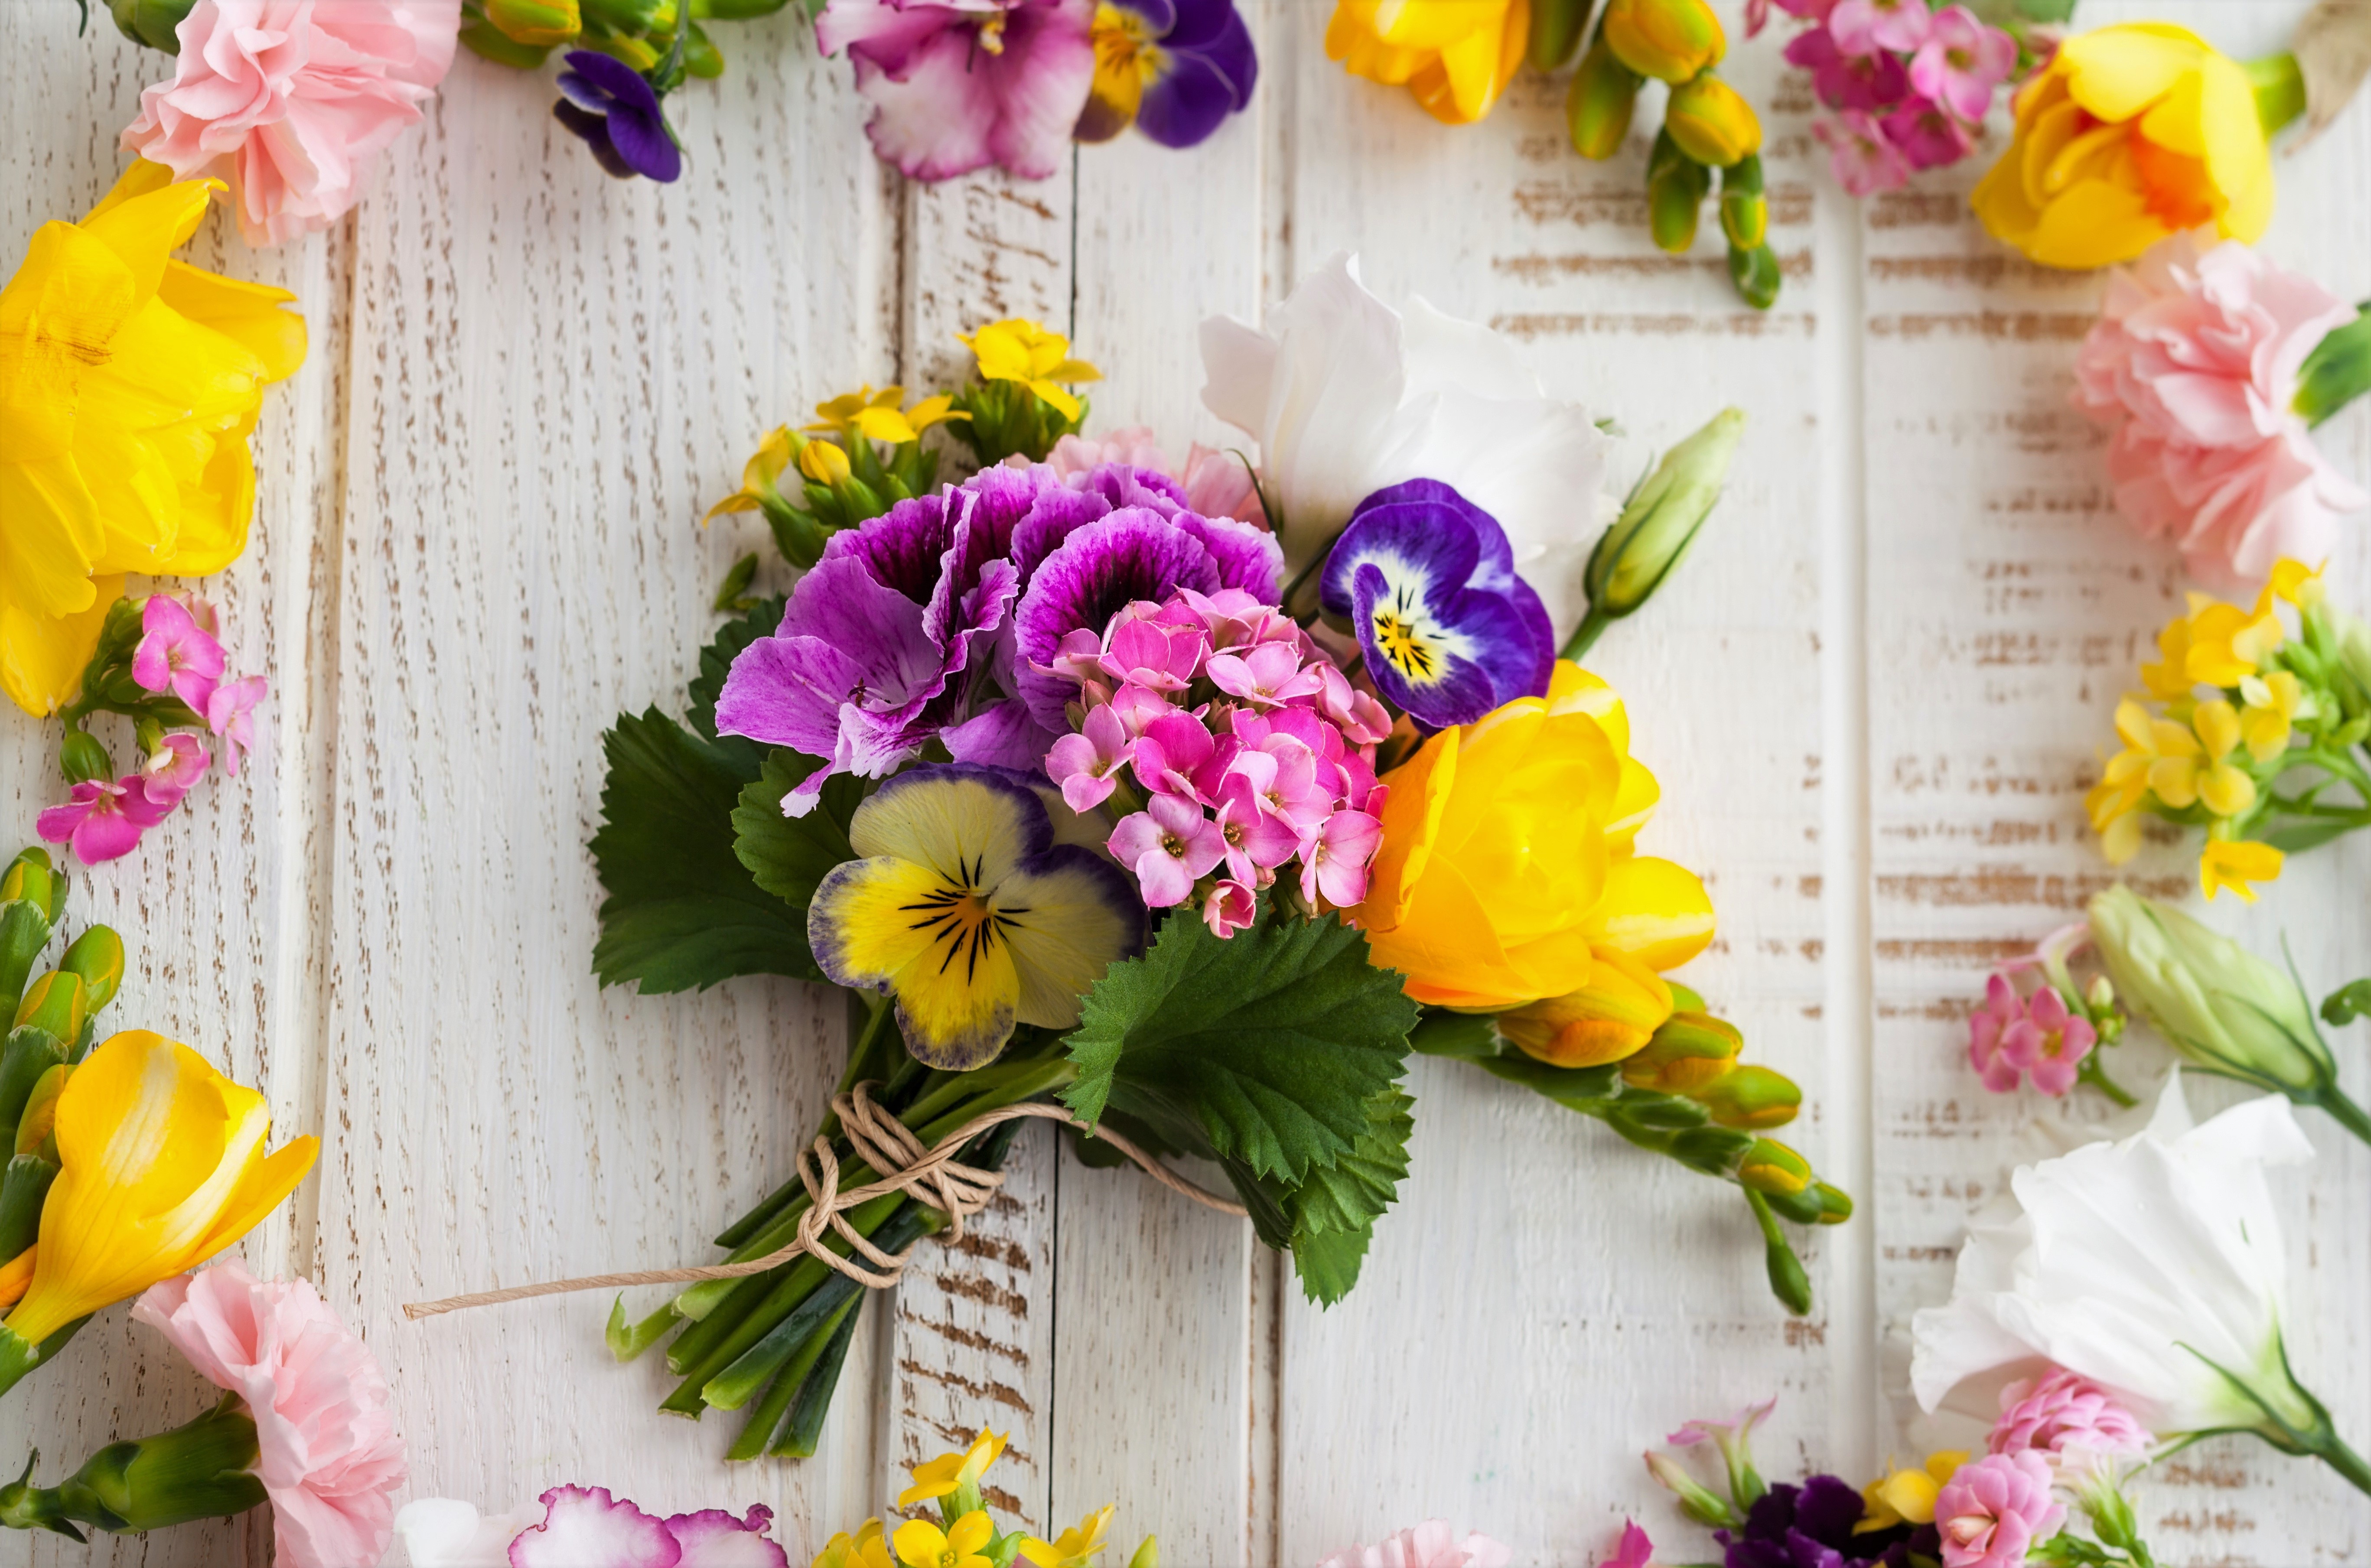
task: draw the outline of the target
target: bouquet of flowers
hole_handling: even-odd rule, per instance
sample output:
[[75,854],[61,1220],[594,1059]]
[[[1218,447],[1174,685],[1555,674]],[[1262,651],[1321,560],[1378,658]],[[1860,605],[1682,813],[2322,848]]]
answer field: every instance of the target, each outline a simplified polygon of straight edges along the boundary
[[[1491,334],[1413,304],[1405,319],[1366,293],[1342,259],[1272,314],[1273,336],[1223,321],[1205,329],[1213,408],[1260,434],[1264,467],[1201,450],[1174,472],[1143,431],[1083,441],[1086,405],[1064,386],[1096,374],[1035,323],[993,322],[973,337],[981,379],[906,407],[900,387],[832,400],[808,432],[775,432],[723,511],[758,510],[804,574],[789,595],[747,603],[702,655],[686,724],[653,709],[614,728],[596,859],[607,895],[595,965],[604,980],[659,992],[774,973],[847,987],[852,1040],[839,1095],[798,1173],[717,1238],[731,1256],[639,1324],[613,1314],[611,1344],[628,1356],[671,1334],[672,1412],[753,1408],[735,1456],[810,1453],[853,1328],[859,1285],[888,1283],[905,1248],[977,1205],[1022,1116],[1070,1122],[1092,1163],[1131,1159],[1186,1192],[1247,1216],[1322,1303],[1347,1293],[1405,1170],[1413,1103],[1399,1085],[1411,1049],[1466,1058],[1741,1190],[1764,1235],[1777,1293],[1806,1310],[1809,1283],[1777,1224],[1839,1222],[1851,1205],[1767,1131],[1794,1116],[1800,1095],[1780,1074],[1738,1063],[1741,1033],[1665,975],[1710,940],[1711,905],[1693,872],[1635,851],[1658,794],[1613,690],[1560,657],[1547,581],[1577,649],[1646,600],[1709,510],[1738,432],[1732,414],[1671,455],[1595,545],[1560,538],[1573,498],[1595,493],[1602,437],[1581,411],[1487,376],[1517,375]],[[948,429],[988,466],[943,488],[921,435]],[[1186,1155],[1219,1167],[1236,1201],[1193,1190],[1160,1162]],[[719,603],[744,603],[755,561],[742,561]],[[1271,422],[1291,405],[1310,440]]]

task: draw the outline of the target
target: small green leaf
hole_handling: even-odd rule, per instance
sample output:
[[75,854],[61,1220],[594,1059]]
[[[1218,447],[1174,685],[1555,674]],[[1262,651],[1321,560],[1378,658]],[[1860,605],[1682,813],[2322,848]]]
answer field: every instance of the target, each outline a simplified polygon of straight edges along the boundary
[[1296,1272],[1307,1298],[1322,1306],[1331,1306],[1343,1298],[1355,1285],[1371,1239],[1371,1227],[1357,1230],[1297,1234],[1291,1242]]
[[744,788],[732,816],[735,853],[759,887],[804,911],[823,877],[839,865],[855,857],[848,837],[849,824],[864,793],[863,781],[845,774],[827,781],[818,804],[802,818],[784,817],[781,806],[785,794],[824,764],[788,748],[775,748],[766,758],[760,777]]
[[754,579],[759,559],[754,551],[739,558],[728,571],[718,590],[712,604],[713,612],[723,614],[746,614],[757,602],[746,594]]
[[2371,1016],[2371,977],[2356,980],[2329,995],[2321,1003],[2320,1015],[2324,1020],[2334,1027],[2342,1027],[2357,1017]]
[[1400,975],[1370,964],[1364,934],[1330,915],[1323,920],[1265,921],[1222,940],[1190,914],[1172,914],[1146,955],[1111,967],[1086,997],[1081,1025],[1067,1041],[1081,1078],[1062,1093],[1070,1109],[1091,1124],[1109,1104],[1164,1129],[1198,1130],[1217,1156],[1242,1160],[1254,1173],[1296,1183],[1348,1153],[1369,1128],[1369,1101],[1401,1078],[1418,1009],[1404,996]]
[[2334,840],[2351,830],[2354,824],[2344,821],[2323,819],[2298,819],[2263,835],[2263,841],[2285,855],[2298,854]]

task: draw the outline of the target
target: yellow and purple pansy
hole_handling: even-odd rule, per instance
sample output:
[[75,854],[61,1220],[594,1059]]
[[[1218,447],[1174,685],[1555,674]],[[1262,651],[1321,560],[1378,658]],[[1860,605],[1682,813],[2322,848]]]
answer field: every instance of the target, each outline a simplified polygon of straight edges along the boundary
[[1060,1031],[1078,1023],[1081,998],[1111,963],[1142,950],[1145,912],[1128,879],[1112,862],[1077,845],[1058,844],[1045,800],[1028,776],[1004,768],[955,763],[913,768],[885,782],[853,814],[849,840],[860,858],[839,866],[824,879],[808,908],[808,938],[821,970],[835,984],[890,995],[908,1046],[917,1058],[936,1068],[963,1072],[993,1061],[1020,1023]]
[[1556,657],[1553,628],[1539,595],[1515,573],[1510,544],[1498,522],[1445,483],[1419,478],[1380,490],[1360,502],[1326,559],[1320,595],[1325,613],[1348,619],[1359,641],[1366,669],[1384,700],[1432,730],[1467,723],[1518,698],[1544,696]]
[[1191,147],[1209,136],[1229,115],[1246,107],[1257,79],[1257,60],[1252,38],[1232,0],[1101,0],[1092,23],[1095,70],[1088,100],[1073,132],[1076,141],[1093,143],[1110,140],[1133,122],[1151,140],[1171,148]]

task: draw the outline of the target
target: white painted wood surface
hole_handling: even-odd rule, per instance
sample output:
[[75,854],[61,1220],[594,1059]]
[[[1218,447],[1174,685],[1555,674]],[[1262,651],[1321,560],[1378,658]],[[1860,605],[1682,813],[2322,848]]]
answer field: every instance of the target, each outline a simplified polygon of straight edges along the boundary
[[[2182,583],[2108,512],[2096,436],[2064,406],[2068,364],[2099,282],[2033,271],[1985,240],[1963,208],[1974,166],[1863,206],[1834,190],[1807,131],[1813,103],[1768,40],[1738,45],[1728,73],[1764,107],[1782,302],[1758,317],[1729,296],[1714,236],[1676,261],[1643,236],[1644,133],[1605,167],[1564,145],[1560,85],[1526,79],[1484,125],[1452,132],[1323,58],[1323,0],[1257,7],[1264,71],[1256,109],[1185,156],[1131,140],[1081,152],[1073,179],[909,188],[871,160],[854,93],[789,20],[727,28],[728,75],[680,98],[690,169],[675,189],[607,181],[549,121],[546,85],[467,58],[353,220],[301,246],[253,254],[217,218],[191,259],[297,291],[313,332],[306,367],[266,403],[254,545],[217,580],[237,663],[274,683],[254,772],[209,784],[133,860],[76,876],[74,918],[117,922],[137,955],[119,1016],[171,1032],[270,1093],[279,1131],[322,1134],[322,1170],[245,1249],[258,1269],[310,1271],[387,1366],[419,1493],[509,1506],[561,1480],[610,1483],[658,1509],[769,1503],[795,1559],[891,1498],[899,1470],[982,1423],[1014,1433],[998,1482],[1027,1514],[1057,1522],[1117,1498],[1121,1534],[1158,1529],[1172,1564],[1293,1562],[1432,1514],[1500,1535],[1529,1562],[1588,1562],[1632,1513],[1680,1560],[1705,1555],[1636,1458],[1679,1420],[1780,1392],[1764,1470],[1866,1470],[1910,1447],[1901,1391],[1908,1316],[1946,1290],[1951,1251],[2047,1103],[1984,1095],[1963,1066],[1963,1013],[1990,960],[2057,925],[2106,874],[2078,809],[2117,693]],[[496,1283],[707,1256],[700,1239],[787,1170],[838,1069],[837,997],[776,980],[661,999],[597,991],[590,975],[600,731],[619,709],[676,703],[723,567],[762,536],[746,522],[696,525],[762,432],[857,382],[941,380],[962,368],[953,332],[1005,312],[1064,323],[1105,370],[1093,425],[1152,424],[1172,451],[1227,435],[1200,407],[1193,324],[1213,310],[1248,317],[1344,247],[1387,297],[1413,293],[1514,334],[1550,386],[1624,421],[1634,466],[1727,402],[1753,417],[1730,493],[1687,571],[1592,662],[1622,688],[1665,795],[1648,845],[1710,873],[1723,935],[1688,973],[1808,1094],[1800,1144],[1863,1200],[1860,1218],[1817,1239],[1815,1316],[1790,1322],[1769,1299],[1743,1205],[1557,1109],[1450,1063],[1420,1062],[1415,1173],[1348,1303],[1321,1314],[1242,1228],[1024,1137],[1009,1194],[962,1253],[930,1253],[858,1343],[818,1459],[725,1466],[729,1424],[663,1419],[664,1370],[609,1363],[594,1296],[407,1324],[399,1302]],[[12,266],[40,220],[79,213],[115,177],[114,137],[161,63],[50,0],[0,6],[0,121],[16,174],[0,191],[0,255]],[[2371,1506],[2317,1472],[2228,1441],[2167,1467],[2146,1495],[2162,1559],[2289,1567],[2371,1558]],[[2371,1442],[2371,1158],[2309,1117],[2323,1160],[2293,1179],[2297,1363],[2357,1443]],[[0,1408],[0,1456],[37,1443],[54,1463],[198,1409],[197,1381],[116,1311]],[[2281,172],[2272,252],[2354,298],[2371,292],[2371,115],[2361,109]],[[2371,965],[2371,844],[2305,856],[2258,910],[2212,912],[2330,984]],[[82,1548],[8,1537],[0,1562],[211,1564],[268,1561],[268,1531],[250,1521]],[[2085,21],[2174,15],[2239,54],[2274,47],[2301,6],[2287,0],[2085,0]],[[48,731],[0,716],[0,807],[19,839],[52,797]],[[2371,474],[2371,414],[2358,409],[2321,433],[2350,473]],[[2371,597],[2361,531],[2331,571],[2342,597]],[[2157,846],[2134,873],[2186,889],[2188,855]],[[2362,1040],[2340,1037],[2345,1074],[2366,1089]]]

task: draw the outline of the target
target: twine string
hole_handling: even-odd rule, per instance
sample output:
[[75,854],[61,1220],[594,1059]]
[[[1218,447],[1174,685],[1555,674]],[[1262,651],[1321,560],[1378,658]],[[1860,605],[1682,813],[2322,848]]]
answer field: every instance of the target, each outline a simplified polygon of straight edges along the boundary
[[[1219,1212],[1243,1218],[1243,1205],[1194,1184],[1109,1127],[1094,1127],[1058,1105],[1030,1102],[1000,1107],[970,1119],[931,1147],[871,1099],[871,1084],[861,1082],[831,1101],[856,1157],[881,1175],[869,1184],[844,1190],[831,1140],[820,1136],[798,1156],[797,1171],[810,1201],[792,1240],[773,1252],[738,1262],[600,1274],[511,1287],[402,1306],[408,1320],[551,1295],[592,1290],[742,1278],[771,1270],[804,1254],[866,1286],[882,1289],[896,1285],[912,1251],[895,1254],[878,1247],[849,1223],[846,1211],[896,1193],[946,1214],[949,1240],[963,1238],[966,1217],[986,1208],[1005,1179],[1002,1173],[964,1164],[955,1157],[980,1134],[1008,1122],[1041,1118],[1092,1132],[1173,1193]],[[848,1244],[846,1254],[830,1248],[833,1235]]]

